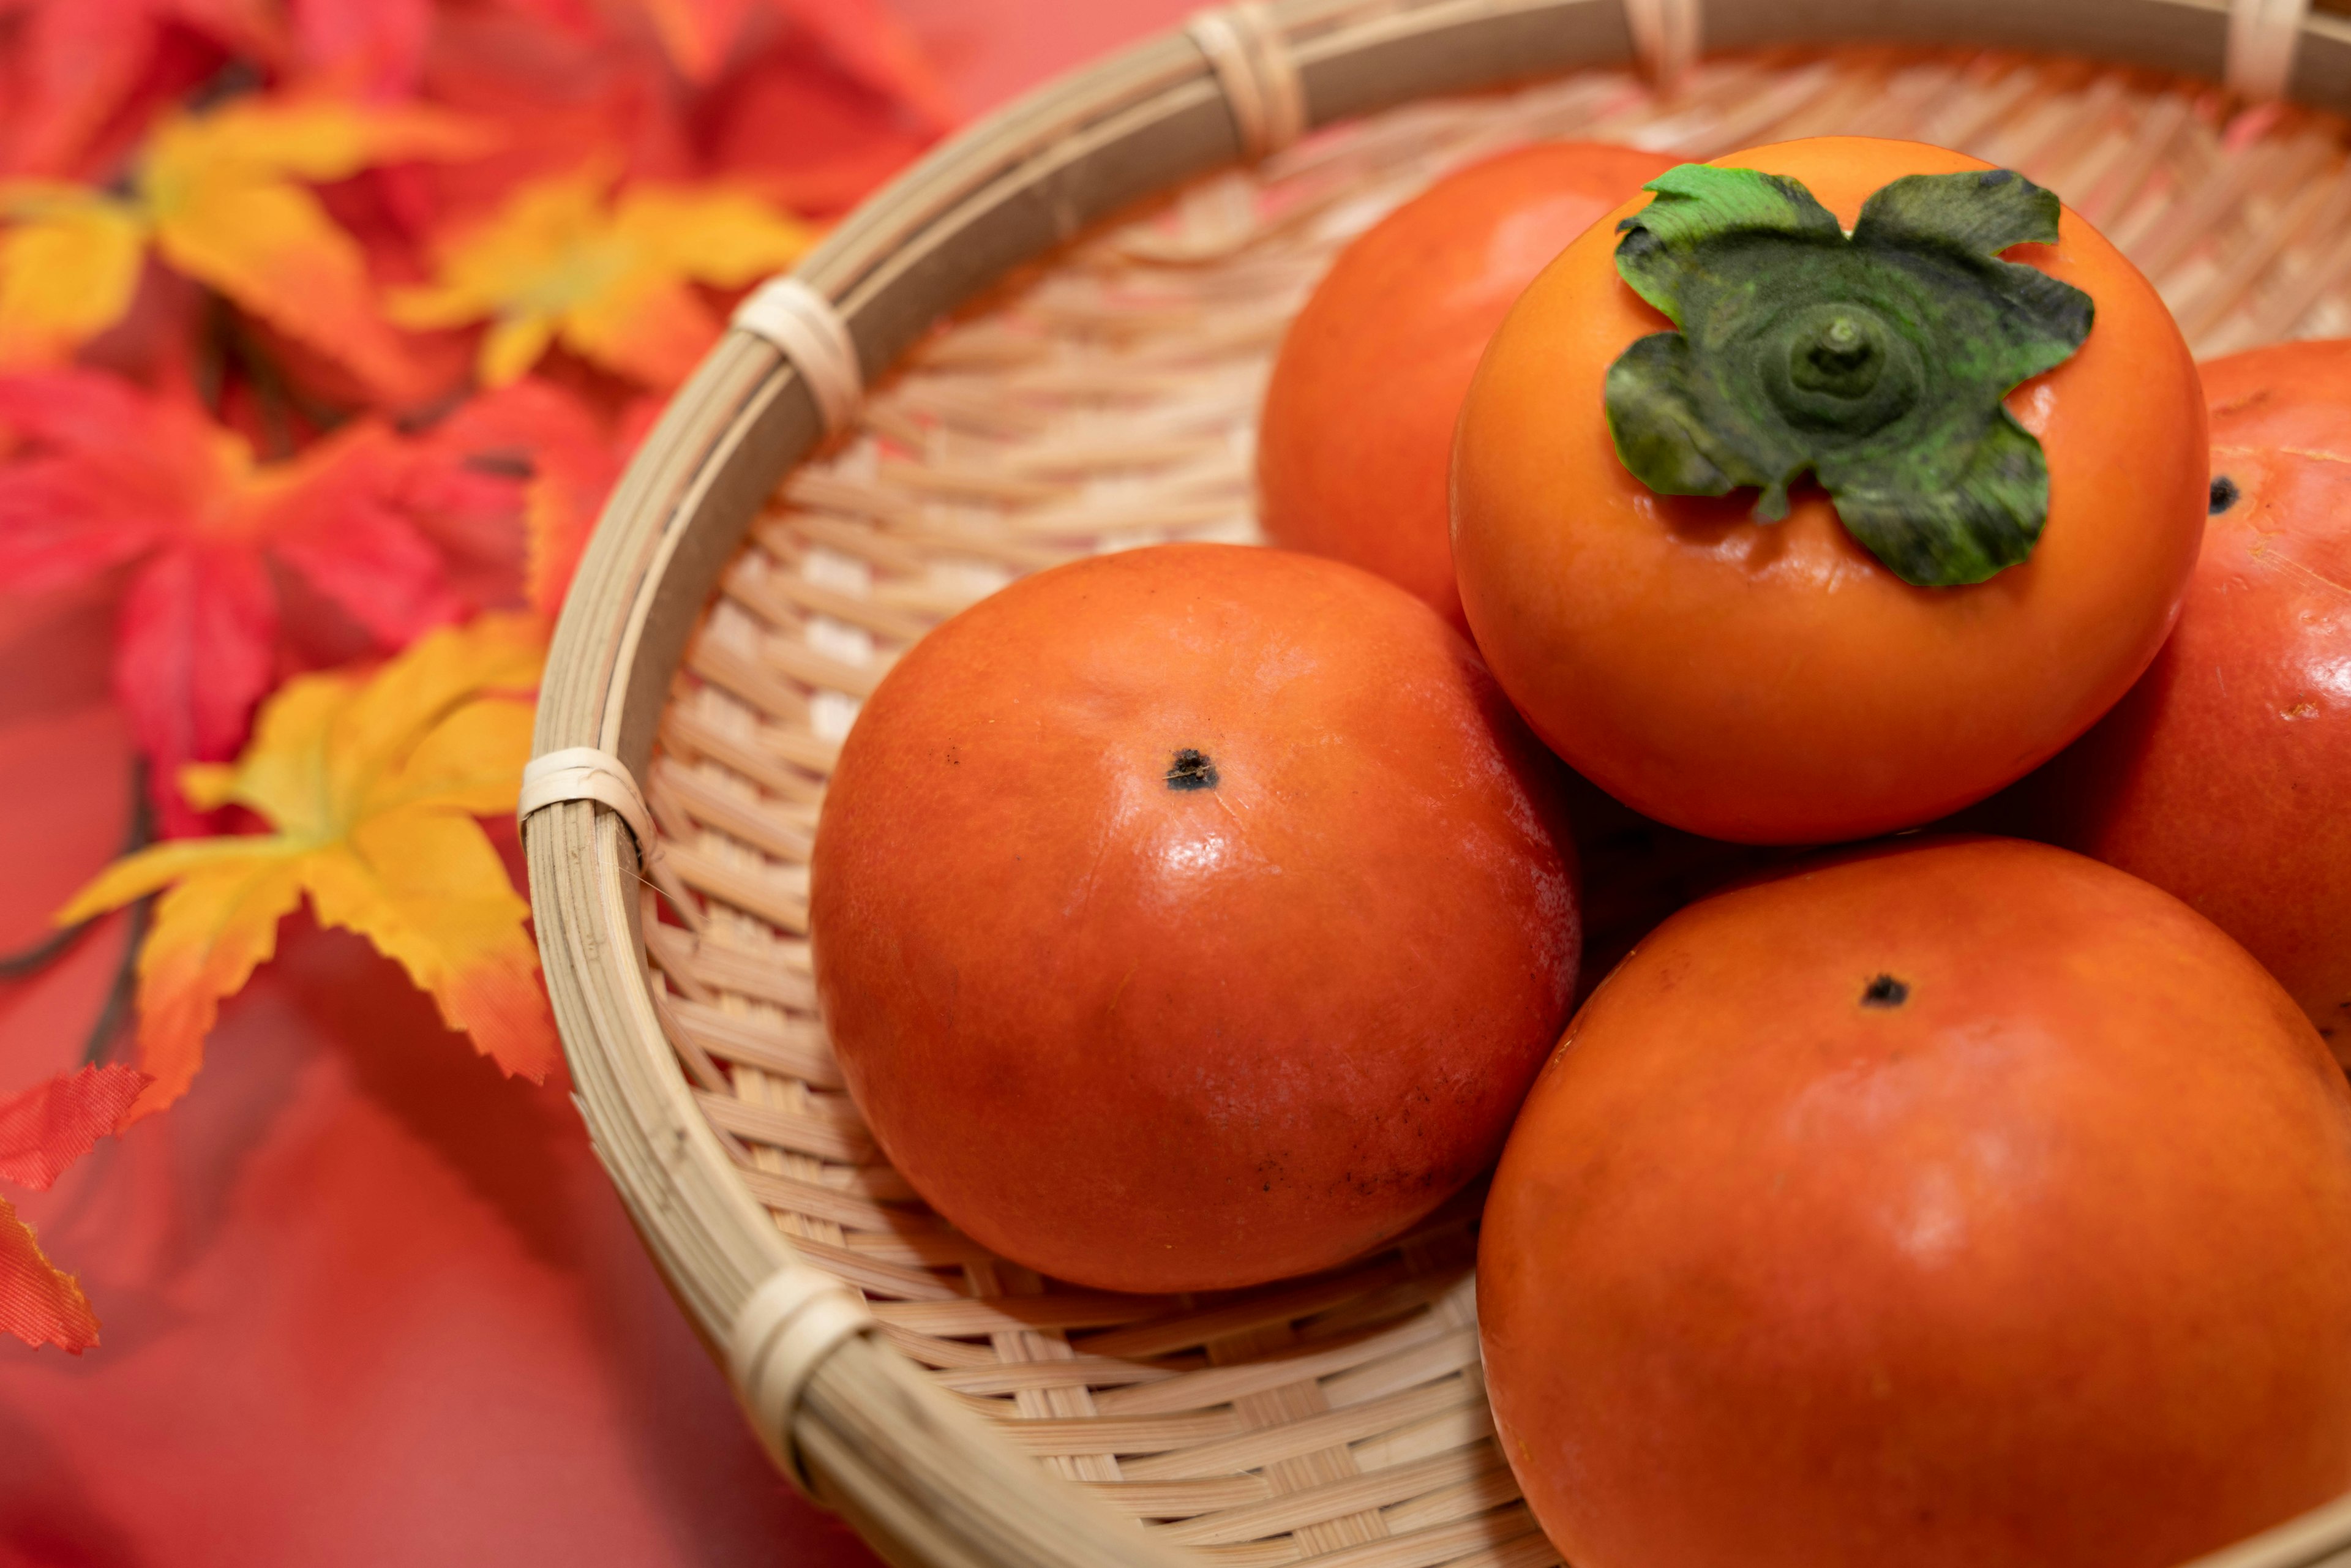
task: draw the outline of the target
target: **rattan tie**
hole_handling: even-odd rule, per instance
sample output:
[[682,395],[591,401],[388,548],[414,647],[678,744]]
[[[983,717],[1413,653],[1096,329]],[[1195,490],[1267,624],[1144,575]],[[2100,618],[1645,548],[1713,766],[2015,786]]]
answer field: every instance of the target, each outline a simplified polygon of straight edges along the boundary
[[1222,88],[1240,136],[1244,159],[1255,162],[1293,143],[1305,131],[1307,116],[1302,84],[1281,34],[1259,3],[1246,2],[1197,13],[1186,23],[1186,32],[1207,57]]
[[1670,90],[1678,85],[1698,60],[1701,37],[1702,0],[1625,0],[1626,19],[1636,54],[1659,89]]
[[872,1326],[873,1319],[862,1299],[821,1272],[797,1263],[787,1263],[756,1288],[737,1313],[727,1343],[729,1368],[753,1427],[769,1447],[787,1475],[813,1495],[793,1432],[792,1418],[807,1384],[822,1360],[850,1337]]
[[795,276],[781,276],[767,282],[742,301],[732,316],[732,326],[764,339],[783,353],[809,387],[828,435],[838,432],[852,420],[864,396],[862,371],[855,341],[832,303]]
[[2292,73],[2309,0],[2231,0],[2224,78],[2229,89],[2251,99],[2266,100],[2284,97]]
[[575,747],[558,749],[535,758],[525,766],[517,809],[518,824],[547,806],[571,800],[592,800],[618,813],[635,839],[641,870],[690,922],[700,919],[691,897],[664,860],[653,818],[631,772],[617,758],[596,747]]
[[525,766],[516,814],[519,822],[549,805],[573,800],[595,800],[618,813],[636,838],[641,860],[649,862],[658,854],[658,841],[653,817],[631,772],[617,758],[596,747],[576,747],[558,749],[534,758]]

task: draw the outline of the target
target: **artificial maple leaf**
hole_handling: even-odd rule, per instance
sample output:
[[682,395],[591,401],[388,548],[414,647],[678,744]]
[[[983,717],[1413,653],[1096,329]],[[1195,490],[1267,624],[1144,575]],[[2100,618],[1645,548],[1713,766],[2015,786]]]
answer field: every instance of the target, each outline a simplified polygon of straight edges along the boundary
[[472,399],[434,433],[432,440],[465,468],[502,475],[519,493],[514,509],[521,517],[526,547],[523,583],[526,601],[535,611],[551,617],[559,608],[605,498],[661,407],[657,400],[640,397],[623,407],[616,420],[608,420],[586,401],[551,382],[528,377]]
[[290,9],[296,69],[307,82],[381,99],[413,90],[433,28],[435,9],[431,0],[293,0]]
[[870,89],[904,105],[933,130],[945,129],[956,119],[953,102],[904,23],[881,0],[640,0],[667,53],[682,73],[697,84],[709,84],[722,72],[751,20],[761,13],[799,28],[847,75]]
[[[10,104],[5,148],[0,166],[13,172],[52,173],[73,170],[92,152],[107,131],[140,107],[166,100],[184,90],[232,53],[268,53],[277,25],[266,0],[0,0],[0,16],[17,17],[16,100]],[[172,49],[173,42],[201,41],[202,50]]]
[[0,1101],[0,1178],[39,1192],[48,1189],[62,1172],[115,1128],[147,1082],[146,1075],[126,1065],[86,1066],[77,1072],[65,1073]]
[[557,343],[600,365],[658,388],[681,382],[721,331],[718,321],[691,284],[739,287],[790,264],[813,242],[812,231],[745,192],[641,183],[613,199],[614,171],[600,161],[578,171],[522,185],[488,220],[459,232],[439,247],[437,284],[392,293],[392,319],[413,328],[440,328],[491,320],[479,351],[478,374],[494,388],[516,381]]
[[5,1197],[0,1197],[0,1326],[32,1346],[52,1345],[76,1354],[99,1343],[99,1324],[77,1279],[54,1266],[39,1248],[34,1232]]
[[146,226],[134,207],[120,198],[79,185],[55,182],[0,182],[0,220],[10,225],[0,235],[0,365],[39,366],[63,363],[81,343],[120,319],[131,308],[141,269]]
[[[174,115],[157,124],[148,138],[123,196],[48,182],[0,183],[0,214],[14,218],[0,254],[0,352],[16,343],[51,360],[122,317],[147,248],[175,270],[209,286],[291,337],[346,365],[385,397],[403,398],[418,389],[418,371],[377,306],[364,251],[302,183],[339,180],[377,164],[473,156],[488,144],[482,128],[441,110],[414,105],[371,107],[334,100],[277,100],[247,97],[203,116]],[[50,281],[38,270],[60,255],[69,256],[96,280],[86,285]]]
[[[0,1177],[37,1190],[47,1190],[64,1169],[89,1150],[98,1138],[114,1131],[148,1081],[146,1075],[125,1066],[109,1065],[61,1075],[0,1102]],[[37,1244],[33,1232],[5,1198],[0,1198],[0,1327],[31,1345],[52,1344],[77,1354],[97,1343],[99,1326],[77,1281],[49,1261]]]
[[791,212],[813,215],[842,214],[916,158],[935,140],[935,131],[917,123],[896,104],[853,81],[804,47],[788,42],[753,54],[695,109],[695,137],[714,169]]
[[459,613],[439,555],[400,507],[419,452],[379,422],[354,422],[287,462],[259,463],[244,437],[214,422],[185,394],[152,393],[101,372],[74,370],[0,377],[0,449],[15,447],[0,468],[0,588],[29,592],[74,585],[121,566],[132,569],[119,613],[112,681],[175,831],[195,826],[170,783],[180,763],[232,756],[274,668],[279,603],[272,562],[301,580],[389,649]]
[[189,1086],[220,1005],[273,953],[277,923],[307,894],[319,924],[363,935],[435,998],[442,1017],[507,1071],[539,1081],[556,1059],[555,1036],[521,900],[476,816],[512,811],[530,745],[532,688],[543,660],[544,623],[533,616],[495,615],[431,633],[370,676],[340,673],[297,676],[263,706],[253,744],[234,766],[199,765],[182,770],[183,786],[200,809],[242,804],[268,822],[272,833],[159,843],[114,863],[57,915],[67,925],[162,891],[138,957],[139,1065],[154,1079],[124,1119],[132,1122],[172,1103]]

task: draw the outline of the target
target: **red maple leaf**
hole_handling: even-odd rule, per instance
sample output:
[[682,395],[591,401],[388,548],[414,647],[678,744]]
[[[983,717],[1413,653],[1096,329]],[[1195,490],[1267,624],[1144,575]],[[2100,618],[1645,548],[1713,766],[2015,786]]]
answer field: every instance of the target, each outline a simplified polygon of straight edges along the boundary
[[117,623],[113,685],[152,768],[151,783],[172,831],[196,826],[175,785],[181,764],[233,756],[278,664],[279,589],[273,571],[287,573],[347,616],[380,647],[392,650],[465,609],[447,585],[443,559],[402,505],[422,452],[377,421],[356,421],[285,462],[259,463],[243,436],[215,422],[186,393],[153,393],[99,371],[64,371],[0,377],[0,440],[14,439],[14,455],[0,466],[0,588],[29,592],[73,585],[120,568],[129,573]]
[[[89,1150],[98,1138],[113,1132],[149,1081],[148,1075],[128,1066],[84,1067],[0,1101],[0,1176],[35,1190],[46,1190],[64,1169]],[[32,1231],[5,1199],[0,1197],[0,1329],[35,1346],[50,1344],[77,1354],[98,1343],[99,1323],[76,1279],[56,1267],[43,1253]]]
[[127,1065],[87,1066],[0,1100],[0,1178],[36,1191],[48,1190],[62,1171],[115,1129],[147,1082],[147,1075]]
[[633,399],[609,418],[583,398],[544,378],[527,378],[474,398],[434,432],[430,442],[448,461],[433,465],[434,473],[458,472],[510,487],[507,508],[522,520],[525,540],[524,594],[531,608],[550,616],[559,609],[606,497],[661,407],[658,398]]
[[295,0],[291,6],[292,54],[301,78],[309,83],[374,99],[402,96],[414,88],[435,19],[433,0]]
[[276,20],[265,0],[0,0],[0,17],[15,16],[19,29],[2,168],[19,173],[78,173],[90,156],[135,129],[141,113],[183,92],[232,54],[275,54]]
[[754,20],[784,23],[801,34],[847,75],[868,89],[904,106],[934,131],[954,123],[954,103],[904,23],[881,0],[639,0],[680,72],[697,84],[709,84],[724,70]]

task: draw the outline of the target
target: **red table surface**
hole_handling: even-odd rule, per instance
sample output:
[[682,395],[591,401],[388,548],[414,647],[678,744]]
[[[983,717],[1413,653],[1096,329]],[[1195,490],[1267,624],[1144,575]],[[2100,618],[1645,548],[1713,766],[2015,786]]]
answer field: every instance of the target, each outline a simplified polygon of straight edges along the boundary
[[[845,1529],[793,1494],[747,1433],[726,1385],[650,1264],[588,1145],[563,1083],[506,1082],[369,947],[297,918],[284,931],[279,954],[225,1009],[189,1098],[93,1152],[46,1195],[11,1194],[53,1258],[78,1274],[103,1320],[102,1345],[78,1359],[0,1340],[0,1568],[157,1564],[734,1563],[862,1564],[874,1561]],[[115,852],[127,806],[129,746],[106,694],[110,612],[99,602],[0,601],[0,951],[37,939],[50,911]],[[1185,0],[896,0],[972,112],[1185,15]],[[117,916],[36,977],[0,983],[0,1091],[27,1085],[72,1063],[110,987],[126,934]]]

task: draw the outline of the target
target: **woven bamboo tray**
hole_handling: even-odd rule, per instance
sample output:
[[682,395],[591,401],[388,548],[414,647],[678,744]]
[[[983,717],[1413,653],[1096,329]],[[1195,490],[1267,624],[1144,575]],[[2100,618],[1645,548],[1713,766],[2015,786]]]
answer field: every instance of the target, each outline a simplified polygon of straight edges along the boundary
[[[1179,538],[1251,540],[1250,443],[1263,377],[1287,320],[1340,245],[1451,166],[1536,137],[1617,139],[1699,160],[1753,142],[1834,131],[1935,141],[2026,172],[2100,225],[2156,280],[2200,356],[2284,337],[2351,333],[2351,178],[2344,124],[2307,107],[2351,109],[2351,23],[2262,0],[1293,0],[1221,13],[1051,85],[948,144],[847,221],[796,276],[837,310],[754,308],[677,396],[611,502],[559,624],[538,715],[539,772],[525,832],[538,936],[582,1110],[598,1150],[684,1308],[727,1364],[778,1460],[896,1562],[925,1564],[1312,1563],[1323,1568],[1539,1568],[1555,1562],[1493,1444],[1478,1361],[1472,1287],[1475,1192],[1378,1254],[1330,1275],[1217,1297],[1143,1299],[1070,1290],[996,1258],[934,1218],[876,1154],[835,1071],[809,979],[806,861],[830,764],[863,695],[925,628],[1021,573],[1092,551]],[[2213,1560],[2232,1568],[2351,1563],[2351,1505],[2337,1505]]]

